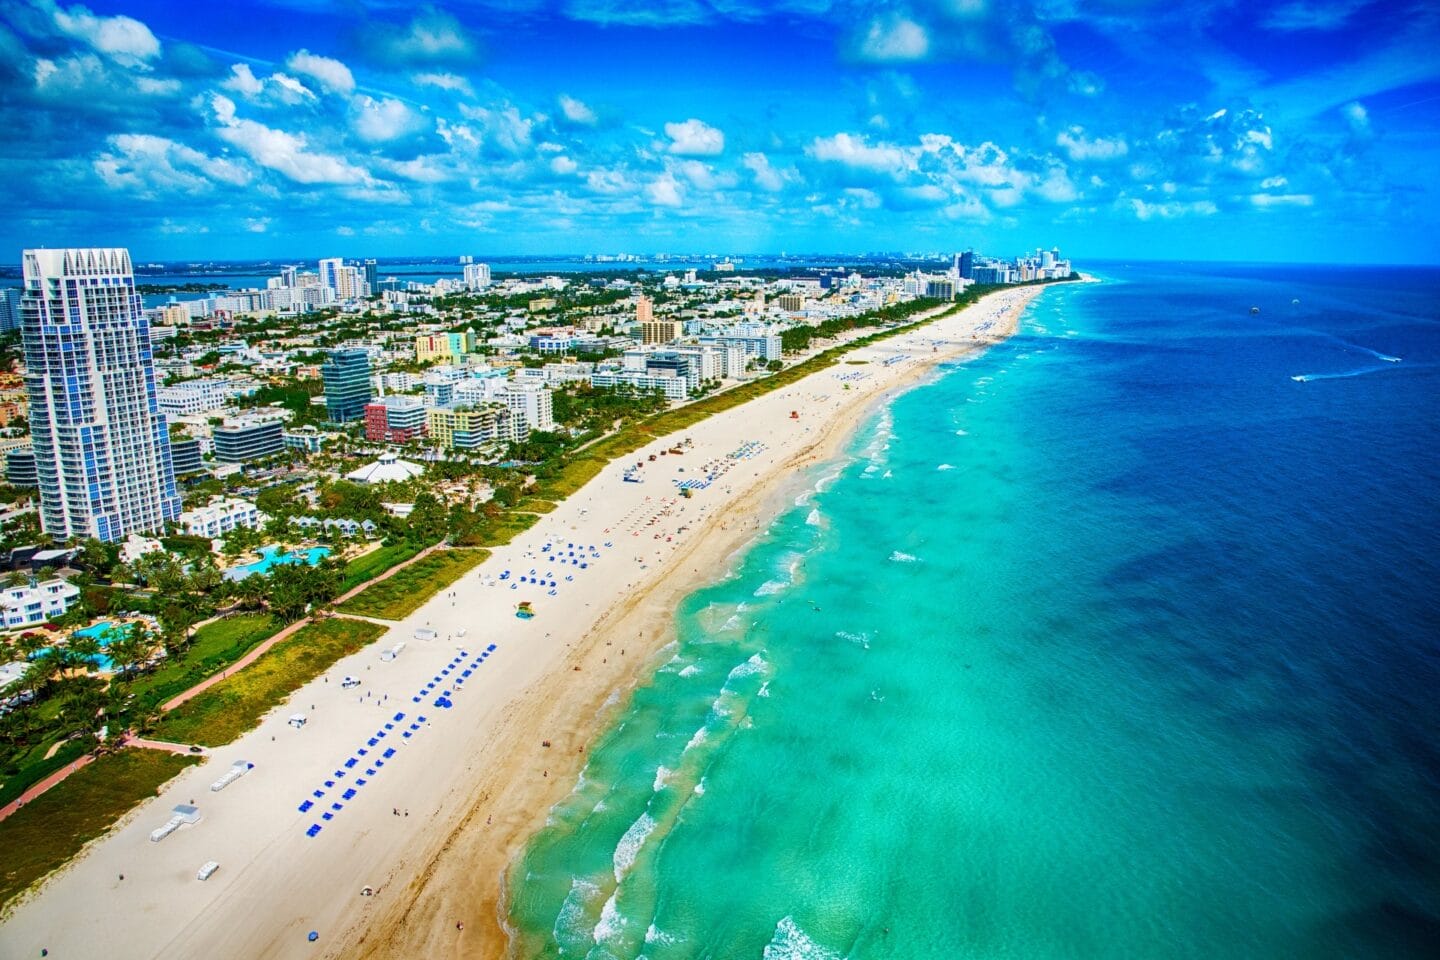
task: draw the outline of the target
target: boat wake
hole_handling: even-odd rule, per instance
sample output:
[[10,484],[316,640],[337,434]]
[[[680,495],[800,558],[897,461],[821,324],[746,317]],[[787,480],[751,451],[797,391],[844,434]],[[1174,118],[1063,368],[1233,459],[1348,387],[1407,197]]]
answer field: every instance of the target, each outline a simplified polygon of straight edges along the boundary
[[[1292,375],[1291,380],[1302,383],[1322,380],[1343,379],[1352,378],[1374,373],[1389,371],[1395,369],[1393,366],[1369,366],[1347,371],[1328,373],[1315,373]],[[1390,362],[1396,363],[1401,362],[1396,358],[1389,358]]]

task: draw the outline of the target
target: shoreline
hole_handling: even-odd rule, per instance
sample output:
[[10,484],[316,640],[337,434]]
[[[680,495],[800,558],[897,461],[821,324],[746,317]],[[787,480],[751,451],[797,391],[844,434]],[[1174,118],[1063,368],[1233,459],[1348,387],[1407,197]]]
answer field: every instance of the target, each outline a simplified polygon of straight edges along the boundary
[[[795,482],[813,465],[835,459],[865,416],[945,362],[973,355],[1013,333],[1027,304],[1046,286],[998,290],[966,308],[847,354],[866,365],[835,364],[663,438],[610,465],[529,529],[362,651],[338,662],[208,762],[175,779],[71,863],[12,906],[0,928],[4,956],[84,955],[87,943],[110,942],[114,957],[408,957],[443,951],[494,957],[506,955],[503,875],[557,800],[572,788],[586,748],[657,666],[656,655],[673,639],[675,610],[682,598],[727,572],[734,557],[795,497]],[[295,807],[398,706],[412,728],[385,770],[340,805],[321,833],[304,836],[316,814]],[[495,576],[554,562],[545,546],[568,539],[599,545],[587,571],[574,568],[556,595]],[[447,710],[407,696],[489,642],[498,648]],[[154,846],[147,836],[177,802],[202,805],[203,820]],[[704,462],[725,464],[722,476],[687,500],[673,486]],[[254,772],[221,794],[208,786],[237,756],[255,763]],[[686,455],[645,460],[687,436],[695,439]],[[643,462],[644,484],[624,483],[620,475],[634,459]],[[211,858],[222,864],[214,879],[197,883],[196,867]],[[536,619],[515,619],[516,600],[534,601]],[[346,673],[363,678],[365,695],[339,688]],[[297,731],[284,721],[294,711],[308,712],[311,721]],[[404,653],[381,663],[377,654],[404,639]]]
[[[941,363],[975,357],[1013,335],[1029,302],[1045,288],[1038,287],[1006,312],[1003,328],[985,342],[939,354],[910,368],[900,380],[848,407],[827,423],[821,435],[738,494],[724,525],[712,520],[675,560],[691,566],[691,573],[647,584],[600,617],[570,656],[588,669],[608,666],[602,650],[634,629],[643,655],[604,675],[614,681],[589,684],[582,695],[555,696],[557,687],[569,685],[570,673],[555,674],[520,696],[531,705],[528,716],[511,717],[496,738],[500,751],[531,775],[525,780],[512,779],[502,788],[488,783],[439,844],[430,862],[392,906],[326,956],[352,956],[372,960],[462,949],[468,957],[506,958],[511,937],[505,910],[509,872],[531,837],[544,826],[550,809],[570,792],[586,761],[585,748],[612,725],[676,641],[675,610],[688,595],[732,574],[732,563],[792,504],[799,492],[813,485],[810,469],[840,459],[865,418],[932,375]],[[557,750],[544,769],[522,759],[523,738],[534,739],[540,730]],[[486,805],[531,812],[529,816],[513,815],[483,826],[483,833],[469,829]],[[463,931],[456,930],[450,916],[472,917]],[[533,777],[536,769],[555,776]]]

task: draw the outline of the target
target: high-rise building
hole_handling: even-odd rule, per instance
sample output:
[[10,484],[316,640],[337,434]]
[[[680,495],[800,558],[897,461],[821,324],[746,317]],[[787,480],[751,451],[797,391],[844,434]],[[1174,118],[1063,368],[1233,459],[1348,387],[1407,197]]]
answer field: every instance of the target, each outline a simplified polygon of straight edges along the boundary
[[679,339],[683,334],[683,324],[679,321],[651,319],[641,324],[642,343],[648,345],[666,344]]
[[341,273],[344,268],[343,258],[329,258],[318,261],[319,282],[321,286],[327,287],[336,292],[338,299],[341,282]]
[[27,366],[26,381],[44,531],[57,539],[92,536],[110,542],[122,540],[131,532],[157,531],[180,514],[166,424],[158,410],[148,322],[135,288],[129,252],[119,248],[25,250],[23,256],[22,327]]
[[0,288],[0,333],[13,331],[20,329],[21,315],[21,301],[23,293],[22,288],[16,287]]
[[649,297],[641,295],[636,302],[636,321],[642,325],[653,320],[653,302]]
[[959,256],[958,271],[960,279],[974,279],[975,256],[973,251],[967,250]]
[[483,263],[467,263],[464,267],[463,275],[464,283],[471,292],[487,288],[491,283],[491,274],[490,265]]
[[363,349],[355,348],[333,350],[322,369],[328,416],[331,421],[342,422],[363,419],[365,406],[372,398],[369,357]]
[[287,265],[281,268],[280,286],[287,288],[294,288],[299,285],[297,279],[298,267],[294,265]]
[[372,296],[379,292],[378,281],[378,267],[376,259],[372,258],[368,258],[363,261],[363,267],[364,281],[367,287],[366,294]]
[[284,423],[283,417],[262,416],[243,416],[227,419],[213,430],[214,451],[216,460],[228,463],[242,463],[275,455],[284,449],[283,435]]

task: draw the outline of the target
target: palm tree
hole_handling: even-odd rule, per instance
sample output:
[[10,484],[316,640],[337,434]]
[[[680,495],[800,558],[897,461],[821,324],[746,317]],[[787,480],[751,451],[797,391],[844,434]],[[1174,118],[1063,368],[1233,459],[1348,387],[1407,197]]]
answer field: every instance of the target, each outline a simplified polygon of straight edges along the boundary
[[31,578],[30,572],[16,569],[4,575],[5,584],[9,587],[20,587],[27,586]]

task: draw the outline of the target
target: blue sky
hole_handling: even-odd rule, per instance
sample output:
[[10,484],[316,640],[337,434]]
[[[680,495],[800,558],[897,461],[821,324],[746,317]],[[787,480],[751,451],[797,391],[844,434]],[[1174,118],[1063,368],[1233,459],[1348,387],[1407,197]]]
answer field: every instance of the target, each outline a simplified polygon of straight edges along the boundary
[[434,4],[284,0],[66,2],[12,0],[0,12],[0,172],[6,183],[0,222],[14,261],[24,246],[126,244],[139,259],[600,252],[949,251],[971,247],[1002,255],[1055,244],[1080,257],[1416,262],[1439,259],[1440,9],[1428,2],[1177,0],[913,0],[455,0]]

